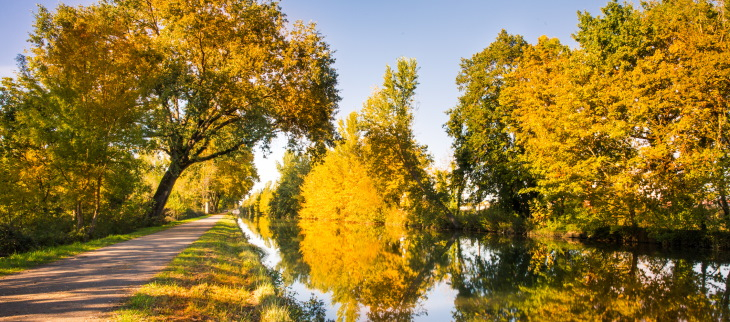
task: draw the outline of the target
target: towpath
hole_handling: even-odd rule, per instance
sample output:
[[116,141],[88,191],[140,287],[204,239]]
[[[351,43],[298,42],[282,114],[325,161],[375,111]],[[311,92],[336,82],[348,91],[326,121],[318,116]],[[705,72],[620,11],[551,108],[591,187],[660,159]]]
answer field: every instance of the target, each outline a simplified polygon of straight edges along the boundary
[[116,244],[12,275],[0,277],[0,321],[85,321],[102,319],[136,289],[147,282],[165,267],[180,252],[213,226],[223,215],[216,215],[178,226],[156,233]]

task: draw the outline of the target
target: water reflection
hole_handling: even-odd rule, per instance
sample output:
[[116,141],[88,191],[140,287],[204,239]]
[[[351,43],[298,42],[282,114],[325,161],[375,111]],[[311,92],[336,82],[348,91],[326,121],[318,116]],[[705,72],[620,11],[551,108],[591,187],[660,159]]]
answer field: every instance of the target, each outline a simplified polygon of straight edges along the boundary
[[659,253],[655,251],[606,249],[546,241],[509,239],[491,235],[465,236],[450,233],[416,232],[393,227],[316,221],[286,222],[270,222],[265,217],[244,221],[248,228],[276,249],[281,260],[274,264],[288,284],[298,283],[325,296],[335,312],[328,317],[340,320],[402,321],[419,320],[539,320],[730,320],[730,267],[727,260],[712,254]]

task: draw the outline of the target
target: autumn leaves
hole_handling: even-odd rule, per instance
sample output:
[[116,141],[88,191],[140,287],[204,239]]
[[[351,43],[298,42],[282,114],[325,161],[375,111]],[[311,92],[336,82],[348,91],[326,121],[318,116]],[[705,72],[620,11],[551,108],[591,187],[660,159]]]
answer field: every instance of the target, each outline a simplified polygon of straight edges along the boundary
[[642,9],[611,1],[603,10],[603,15],[580,14],[579,31],[574,35],[580,47],[572,49],[544,36],[534,45],[527,44],[519,37],[503,33],[484,51],[463,62],[459,83],[465,91],[459,105],[450,112],[449,132],[455,139],[457,170],[464,173],[461,183],[474,190],[473,203],[491,197],[499,206],[522,213],[537,226],[589,229],[601,226],[627,225],[658,229],[719,229],[730,215],[727,211],[728,145],[728,87],[730,83],[726,12],[726,6],[704,1],[647,2]]

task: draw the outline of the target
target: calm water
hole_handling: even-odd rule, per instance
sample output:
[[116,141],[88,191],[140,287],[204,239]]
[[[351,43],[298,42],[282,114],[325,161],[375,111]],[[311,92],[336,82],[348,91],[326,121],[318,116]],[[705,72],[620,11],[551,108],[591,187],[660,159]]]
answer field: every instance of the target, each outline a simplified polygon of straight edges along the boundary
[[272,222],[263,218],[239,220],[241,227],[253,243],[266,251],[265,264],[279,271],[284,282],[299,300],[306,301],[313,296],[325,302],[328,319],[342,320],[403,321],[543,320],[562,321],[625,320],[694,321],[730,320],[730,262],[719,254],[696,252],[670,253],[647,249],[608,249],[551,241],[513,239],[490,235],[466,235],[412,231],[392,227],[328,222]]

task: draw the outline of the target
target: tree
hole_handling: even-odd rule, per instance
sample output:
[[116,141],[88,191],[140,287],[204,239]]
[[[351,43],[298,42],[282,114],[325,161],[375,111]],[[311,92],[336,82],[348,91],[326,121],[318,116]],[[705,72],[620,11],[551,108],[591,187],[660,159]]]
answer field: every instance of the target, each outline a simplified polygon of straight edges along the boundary
[[707,229],[712,223],[717,228],[717,213],[727,213],[726,181],[727,175],[727,94],[728,82],[727,29],[723,14],[726,8],[707,1],[669,1],[644,3],[642,11],[613,1],[603,9],[604,16],[580,15],[580,30],[575,37],[582,47],[572,51],[557,41],[542,37],[537,45],[525,47],[517,68],[507,75],[500,102],[511,107],[516,139],[525,151],[519,156],[536,180],[535,190],[541,194],[535,205],[540,211],[536,222],[543,224],[555,222],[581,229],[590,229],[602,226],[626,225],[656,229]]
[[530,214],[529,201],[536,196],[525,191],[535,183],[518,156],[523,152],[516,140],[513,125],[512,112],[513,106],[502,104],[500,100],[502,90],[505,86],[505,77],[515,69],[527,43],[521,36],[508,34],[503,29],[494,41],[487,48],[468,59],[462,59],[460,73],[456,81],[459,88],[463,93],[457,106],[448,111],[449,119],[446,125],[447,133],[455,139],[453,144],[456,167],[453,172],[460,191],[464,189],[471,192],[469,198],[472,203],[477,204],[487,199],[492,199],[496,205],[517,213],[526,218]]
[[280,174],[280,178],[273,193],[273,197],[271,203],[272,215],[278,218],[294,218],[298,213],[301,208],[302,197],[301,194],[301,186],[305,177],[311,171],[311,162],[309,157],[304,154],[297,154],[291,151],[287,151],[281,164],[277,162],[277,169]]
[[624,81],[628,90],[627,96],[635,99],[625,104],[632,106],[630,114],[636,126],[632,135],[636,140],[644,143],[640,150],[643,180],[651,182],[644,185],[656,210],[661,211],[662,217],[651,224],[666,227],[680,226],[704,229],[710,216],[704,206],[711,200],[717,200],[728,226],[730,222],[726,199],[727,158],[728,94],[730,86],[728,49],[730,45],[727,35],[729,31],[724,14],[724,4],[707,1],[667,1],[647,4],[641,21],[655,31],[651,40],[653,52],[638,63]]
[[[536,187],[532,189],[540,194],[539,201],[533,214],[536,222],[543,224],[553,220],[585,227],[591,223],[610,224],[620,224],[614,218],[623,218],[624,210],[632,208],[612,205],[624,201],[624,195],[615,180],[624,174],[620,166],[630,155],[630,147],[621,126],[626,124],[612,118],[602,93],[608,88],[597,73],[585,68],[579,57],[556,39],[541,37],[536,45],[526,47],[518,69],[507,77],[508,86],[502,93],[502,102],[513,107],[512,117],[515,121],[516,139],[524,151],[519,157],[535,179]],[[609,193],[613,198],[604,198]]]
[[341,120],[339,124],[339,131],[342,138],[335,147],[327,152],[320,163],[315,165],[305,178],[301,188],[302,208],[299,214],[300,218],[311,218],[359,222],[402,223],[401,219],[395,215],[400,213],[389,208],[382,194],[377,188],[376,183],[367,166],[362,159],[362,140],[358,123],[358,114],[353,111],[345,121]]
[[209,213],[217,213],[224,207],[236,206],[239,201],[250,191],[258,177],[253,164],[253,152],[245,151],[234,156],[225,156],[191,166],[187,172],[181,177],[182,185],[176,185],[172,195],[178,194],[183,199],[189,199],[189,201],[180,203],[177,210],[194,209],[200,209]]
[[276,3],[245,0],[183,1],[143,0],[119,0],[119,4],[133,16],[135,23],[131,29],[140,31],[150,38],[141,44],[142,59],[155,63],[156,69],[152,75],[154,84],[145,102],[149,112],[147,130],[154,146],[169,157],[169,165],[153,197],[153,206],[148,215],[149,220],[160,216],[175,183],[185,169],[192,165],[267,143],[279,130],[288,133],[292,139],[305,138],[318,145],[328,140],[334,131],[331,122],[339,98],[335,88],[337,75],[332,67],[333,61],[329,47],[311,25],[296,23],[291,31],[287,31],[285,17]]
[[[378,189],[388,203],[398,208],[414,210],[421,214],[436,209],[448,219],[450,225],[459,226],[450,210],[443,203],[436,193],[432,179],[425,170],[431,162],[426,146],[418,144],[415,140],[412,129],[415,91],[418,84],[417,77],[417,64],[415,59],[399,58],[395,72],[390,66],[386,66],[383,87],[375,91],[364,104],[358,123],[363,137],[363,158],[376,182]],[[417,218],[412,218],[412,222],[429,223],[430,219]]]
[[[8,122],[4,124],[7,147],[14,146],[11,158],[19,162],[29,162],[14,169],[17,181],[7,191],[31,205],[49,211],[40,213],[72,212],[76,222],[75,229],[78,236],[84,239],[94,235],[100,217],[104,214],[109,217],[130,201],[136,198],[141,190],[140,162],[134,158],[134,149],[142,144],[141,128],[138,121],[142,112],[137,101],[144,90],[144,84],[138,75],[149,72],[149,66],[143,63],[131,63],[135,48],[135,34],[129,33],[126,17],[115,7],[107,4],[74,8],[61,5],[54,14],[41,6],[37,14],[35,28],[30,38],[31,56],[19,58],[21,72],[16,80],[6,80],[3,89],[7,101],[3,102],[3,112]],[[24,175],[37,178],[23,184]],[[25,198],[33,194],[39,194],[35,202]]]

